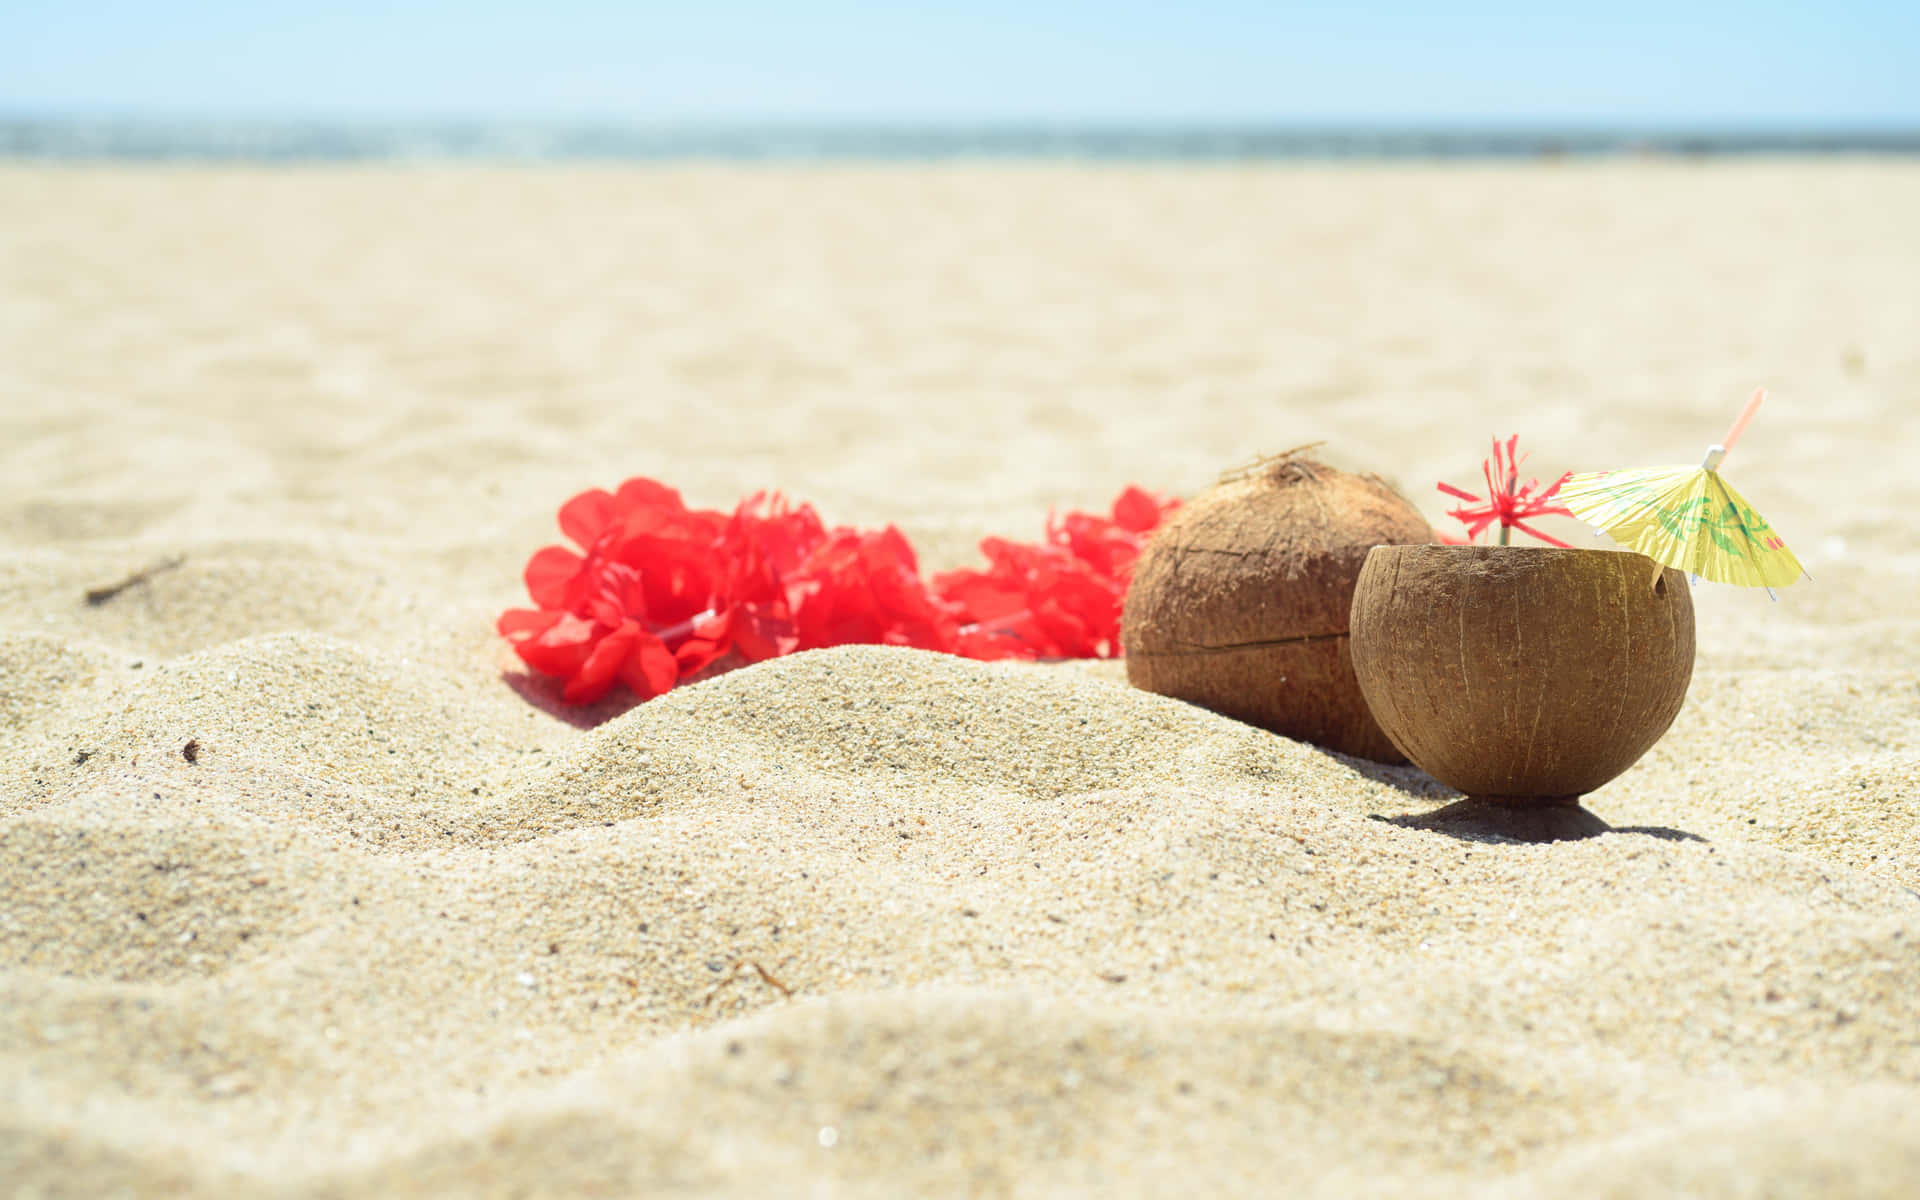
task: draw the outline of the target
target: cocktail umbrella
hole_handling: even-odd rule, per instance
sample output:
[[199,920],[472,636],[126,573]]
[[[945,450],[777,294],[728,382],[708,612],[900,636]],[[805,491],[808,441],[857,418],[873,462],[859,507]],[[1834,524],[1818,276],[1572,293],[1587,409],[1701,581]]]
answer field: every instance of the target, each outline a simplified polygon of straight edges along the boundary
[[1757,389],[1722,442],[1710,446],[1700,466],[1619,470],[1572,475],[1556,497],[1574,515],[1600,528],[1624,545],[1660,563],[1712,581],[1768,589],[1789,585],[1805,575],[1804,568],[1768,523],[1719,473],[1718,466],[1765,398],[1765,389]]

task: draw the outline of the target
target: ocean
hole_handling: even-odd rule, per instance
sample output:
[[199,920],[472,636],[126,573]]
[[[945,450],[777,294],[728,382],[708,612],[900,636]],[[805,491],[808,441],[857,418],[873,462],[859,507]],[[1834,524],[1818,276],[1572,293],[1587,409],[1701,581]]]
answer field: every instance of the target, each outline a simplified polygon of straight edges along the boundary
[[278,164],[437,161],[547,163],[940,161],[973,159],[1010,160],[1224,162],[1275,160],[1497,159],[1624,156],[1821,155],[1920,155],[1920,129],[1796,129],[1411,128],[1264,126],[1163,127],[1012,125],[957,126],[797,125],[666,126],[641,124],[484,121],[425,122],[102,119],[0,115],[0,160],[257,163]]

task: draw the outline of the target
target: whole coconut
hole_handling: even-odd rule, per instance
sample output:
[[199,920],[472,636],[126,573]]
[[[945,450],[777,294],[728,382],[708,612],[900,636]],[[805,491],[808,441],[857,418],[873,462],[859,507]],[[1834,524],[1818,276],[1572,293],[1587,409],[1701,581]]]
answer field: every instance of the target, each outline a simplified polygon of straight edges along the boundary
[[1349,656],[1349,613],[1355,582],[1373,545],[1431,543],[1432,529],[1413,506],[1378,479],[1338,471],[1295,452],[1265,461],[1184,503],[1154,534],[1136,564],[1123,609],[1122,642],[1132,685],[1343,753],[1394,764],[1406,761],[1375,722],[1361,693]]

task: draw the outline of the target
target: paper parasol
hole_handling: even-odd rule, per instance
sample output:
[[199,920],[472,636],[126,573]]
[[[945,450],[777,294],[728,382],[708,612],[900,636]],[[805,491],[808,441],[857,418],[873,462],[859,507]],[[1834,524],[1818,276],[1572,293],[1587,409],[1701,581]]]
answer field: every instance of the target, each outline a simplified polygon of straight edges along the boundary
[[1659,562],[1715,582],[1771,589],[1792,584],[1805,574],[1804,568],[1764,518],[1719,474],[1717,467],[1764,399],[1765,389],[1757,389],[1722,443],[1710,446],[1701,466],[1621,470],[1574,475],[1562,486],[1557,499],[1576,516],[1600,528],[1627,547]]

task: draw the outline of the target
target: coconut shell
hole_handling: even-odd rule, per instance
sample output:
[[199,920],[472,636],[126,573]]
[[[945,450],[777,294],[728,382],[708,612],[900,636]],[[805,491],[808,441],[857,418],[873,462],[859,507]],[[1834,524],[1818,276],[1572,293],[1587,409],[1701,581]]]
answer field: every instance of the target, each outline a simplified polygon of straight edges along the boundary
[[1640,555],[1595,549],[1434,545],[1381,547],[1370,554],[1355,591],[1352,610],[1352,658],[1372,711],[1395,744],[1422,770],[1473,798],[1517,802],[1562,801],[1597,788],[1628,768],[1666,732],[1684,702],[1694,660],[1693,606],[1684,574]]
[[1427,542],[1432,530],[1412,505],[1376,478],[1355,476],[1302,457],[1286,456],[1221,484],[1182,504],[1154,534],[1136,564],[1123,609],[1122,638],[1129,679],[1136,687],[1190,702],[1227,716],[1343,753],[1385,762],[1405,761],[1368,711],[1349,658],[1348,623],[1353,587],[1370,548],[1379,544]]

